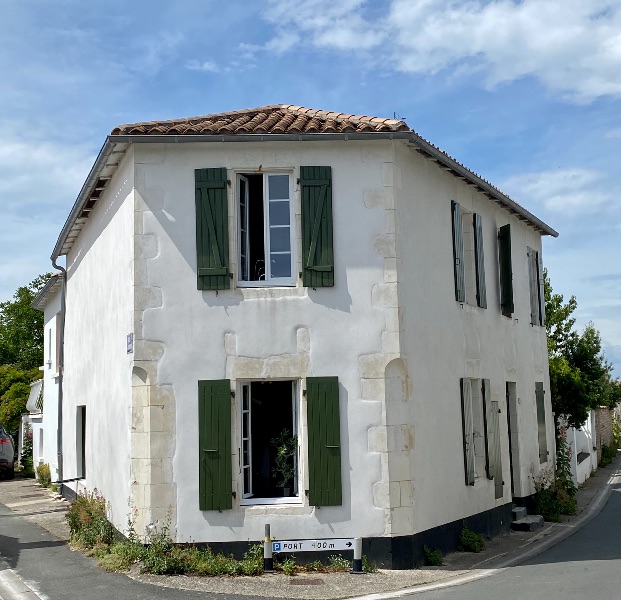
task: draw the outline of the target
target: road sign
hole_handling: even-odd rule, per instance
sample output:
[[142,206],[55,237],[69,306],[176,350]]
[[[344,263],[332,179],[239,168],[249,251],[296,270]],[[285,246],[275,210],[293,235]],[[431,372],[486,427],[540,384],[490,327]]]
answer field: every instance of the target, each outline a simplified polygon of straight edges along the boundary
[[283,540],[272,543],[272,551],[281,553],[300,552],[325,551],[330,551],[334,550],[339,551],[354,550],[354,539],[336,538],[338,539],[297,540]]

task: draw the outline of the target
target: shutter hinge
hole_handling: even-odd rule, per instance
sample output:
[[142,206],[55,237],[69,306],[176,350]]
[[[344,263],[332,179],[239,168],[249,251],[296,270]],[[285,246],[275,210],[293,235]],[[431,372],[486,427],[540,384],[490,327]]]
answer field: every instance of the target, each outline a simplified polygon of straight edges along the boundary
[[307,395],[307,390],[305,389],[302,390],[302,394],[305,398]]
[[236,391],[232,390],[230,392],[232,398],[235,398],[235,392]]
[[231,180],[229,179],[226,180],[227,186],[229,186],[229,188],[232,184]]
[[301,182],[300,178],[297,178],[297,185],[300,185],[300,180]]
[[232,491],[232,497],[235,498],[236,498],[236,491]]

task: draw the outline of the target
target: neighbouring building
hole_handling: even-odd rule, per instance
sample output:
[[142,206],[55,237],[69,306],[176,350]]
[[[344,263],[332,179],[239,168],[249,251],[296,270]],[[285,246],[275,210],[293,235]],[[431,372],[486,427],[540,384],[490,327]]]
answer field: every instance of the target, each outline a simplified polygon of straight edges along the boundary
[[[512,502],[523,503],[534,493],[533,475],[554,463],[554,427],[550,402],[543,291],[541,237],[558,233],[507,196],[414,132],[402,121],[319,111],[288,105],[273,105],[249,110],[117,127],[106,139],[53,250],[52,259],[66,257],[66,287],[52,284],[37,297],[52,342],[46,346],[44,440],[54,439],[61,405],[62,476],[67,494],[96,489],[109,501],[111,522],[123,531],[131,514],[140,535],[152,524],[169,522],[177,542],[195,541],[234,551],[262,538],[266,522],[279,540],[362,536],[364,552],[385,567],[407,567],[422,562],[422,544],[453,550],[462,523],[489,536],[509,530]],[[44,447],[57,471],[56,449]],[[53,370],[60,350],[60,378]]]

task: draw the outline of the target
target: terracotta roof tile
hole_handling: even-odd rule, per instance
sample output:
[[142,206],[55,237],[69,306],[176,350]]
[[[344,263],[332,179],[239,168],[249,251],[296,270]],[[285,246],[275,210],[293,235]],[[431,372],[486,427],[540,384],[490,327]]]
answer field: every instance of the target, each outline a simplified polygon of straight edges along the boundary
[[411,131],[404,121],[318,110],[292,105],[282,105],[270,105],[256,108],[189,118],[121,125],[112,131],[110,135],[207,135],[264,134],[370,132]]

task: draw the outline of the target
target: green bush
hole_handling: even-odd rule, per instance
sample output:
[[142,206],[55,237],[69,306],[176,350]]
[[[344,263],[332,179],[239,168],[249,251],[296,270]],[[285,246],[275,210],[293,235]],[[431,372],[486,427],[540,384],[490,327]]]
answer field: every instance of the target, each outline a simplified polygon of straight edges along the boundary
[[459,550],[464,551],[479,553],[485,548],[485,542],[482,536],[466,527],[464,527],[460,533],[459,538]]
[[330,570],[337,572],[343,572],[351,570],[351,561],[340,555],[330,555],[329,560]]
[[32,431],[30,424],[26,423],[24,427],[23,434],[22,448],[20,458],[20,463],[22,467],[22,475],[30,477],[34,476],[33,454]]
[[613,461],[617,454],[617,450],[613,447],[610,447],[604,444],[602,446],[601,457],[599,467],[605,467],[609,465]]
[[51,487],[51,473],[49,464],[45,463],[36,468],[36,476],[38,481],[40,485],[46,488]]
[[94,492],[79,495],[68,511],[66,517],[70,530],[70,538],[72,543],[83,548],[92,548],[100,544],[108,545],[112,543],[114,534],[114,529],[107,518],[107,508],[105,500],[95,489]]
[[424,551],[425,563],[430,566],[441,566],[443,563],[443,553],[438,549],[432,549],[425,545],[423,549]]

